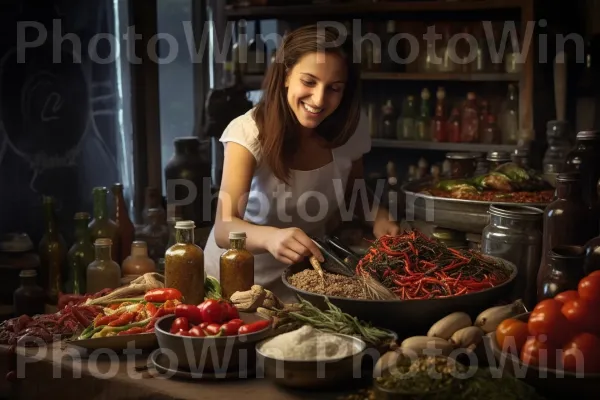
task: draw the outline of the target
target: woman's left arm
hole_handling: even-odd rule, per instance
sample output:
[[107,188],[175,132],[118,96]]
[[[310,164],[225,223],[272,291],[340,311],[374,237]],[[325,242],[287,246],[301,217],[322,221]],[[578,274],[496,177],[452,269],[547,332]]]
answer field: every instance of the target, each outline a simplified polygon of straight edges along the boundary
[[364,176],[364,169],[363,158],[361,157],[354,161],[348,178],[348,182],[346,190],[346,200],[350,205],[354,205],[353,214],[373,227],[373,233],[376,238],[386,235],[396,235],[400,233],[401,229],[387,208],[382,205],[382,199],[376,197],[367,185]]

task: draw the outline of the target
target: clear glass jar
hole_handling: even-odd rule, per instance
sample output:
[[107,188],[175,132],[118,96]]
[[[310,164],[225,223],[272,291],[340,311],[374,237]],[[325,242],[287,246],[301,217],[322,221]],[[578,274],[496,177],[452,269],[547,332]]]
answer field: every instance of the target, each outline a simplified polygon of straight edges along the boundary
[[87,277],[86,281],[88,293],[96,293],[106,288],[114,289],[121,286],[121,268],[111,257],[111,253],[113,242],[107,238],[101,238],[95,240],[95,259],[87,268]]
[[245,248],[246,236],[246,232],[229,232],[230,247],[220,257],[220,282],[223,296],[228,299],[231,295],[237,291],[249,291],[254,283],[254,256]]
[[547,124],[546,136],[547,136],[548,147],[543,158],[543,172],[551,184],[555,184],[556,175],[564,170],[566,157],[572,147],[569,138],[569,124],[565,121],[549,121]]

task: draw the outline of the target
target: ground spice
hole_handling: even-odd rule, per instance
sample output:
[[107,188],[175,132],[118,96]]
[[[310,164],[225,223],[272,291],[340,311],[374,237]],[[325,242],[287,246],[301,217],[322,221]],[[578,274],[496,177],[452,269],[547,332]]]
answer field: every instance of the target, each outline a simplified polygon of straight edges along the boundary
[[324,281],[315,269],[306,269],[289,277],[288,282],[293,286],[301,290],[322,295],[342,297],[357,299],[368,299],[367,293],[361,281],[355,278],[324,272]]

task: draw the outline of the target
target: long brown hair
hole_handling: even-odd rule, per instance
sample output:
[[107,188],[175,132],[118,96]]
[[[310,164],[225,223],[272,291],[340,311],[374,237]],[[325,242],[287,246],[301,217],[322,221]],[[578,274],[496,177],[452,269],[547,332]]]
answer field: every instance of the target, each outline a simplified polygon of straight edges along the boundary
[[340,37],[337,30],[316,25],[308,25],[289,33],[277,51],[275,60],[268,69],[263,84],[263,95],[255,110],[254,117],[259,133],[259,142],[261,146],[261,161],[267,164],[278,179],[287,183],[290,171],[289,163],[297,146],[298,121],[287,100],[287,90],[285,82],[288,73],[299,60],[307,54],[315,52],[325,52],[337,54],[343,58],[347,67],[347,78],[342,99],[337,109],[316,127],[316,132],[328,142],[330,147],[336,147],[345,143],[353,134],[358,124],[360,113],[360,71],[358,63],[353,62],[354,50],[351,38]]

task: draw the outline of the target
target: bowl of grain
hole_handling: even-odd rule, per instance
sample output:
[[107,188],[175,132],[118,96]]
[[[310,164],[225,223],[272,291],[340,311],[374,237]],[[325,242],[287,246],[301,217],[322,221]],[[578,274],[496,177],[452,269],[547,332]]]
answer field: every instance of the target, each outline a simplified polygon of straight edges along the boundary
[[257,377],[265,377],[280,385],[294,388],[313,389],[321,389],[329,387],[337,387],[341,384],[350,382],[354,379],[361,379],[363,374],[361,368],[362,356],[367,344],[359,338],[347,335],[322,332],[309,325],[305,325],[300,328],[262,341],[256,345],[257,363]]

